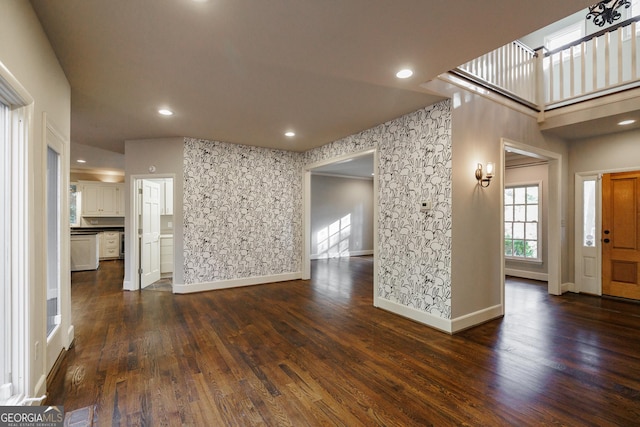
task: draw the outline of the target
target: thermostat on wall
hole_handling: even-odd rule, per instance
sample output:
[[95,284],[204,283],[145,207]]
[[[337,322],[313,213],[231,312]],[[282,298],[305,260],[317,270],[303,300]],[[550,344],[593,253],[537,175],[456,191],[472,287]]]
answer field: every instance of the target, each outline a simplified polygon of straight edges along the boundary
[[432,202],[430,199],[422,202],[421,203],[420,211],[423,212],[429,212],[432,208]]

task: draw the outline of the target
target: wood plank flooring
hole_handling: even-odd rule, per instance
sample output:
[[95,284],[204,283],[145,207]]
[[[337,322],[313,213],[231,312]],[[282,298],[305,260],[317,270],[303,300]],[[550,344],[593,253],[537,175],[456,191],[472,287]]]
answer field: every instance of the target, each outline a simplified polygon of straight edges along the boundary
[[573,294],[553,298],[539,282],[510,280],[506,291],[506,317],[451,336],[372,307],[372,258],[361,258],[313,261],[311,281],[296,281],[187,295],[149,290],[140,292],[122,292],[122,261],[102,263],[98,272],[76,272],[72,278],[73,322],[76,328],[76,342],[50,385],[48,404],[64,405],[66,411],[96,405],[99,425],[165,426],[334,426],[382,425],[387,426],[611,425],[628,426],[640,424],[640,304]]

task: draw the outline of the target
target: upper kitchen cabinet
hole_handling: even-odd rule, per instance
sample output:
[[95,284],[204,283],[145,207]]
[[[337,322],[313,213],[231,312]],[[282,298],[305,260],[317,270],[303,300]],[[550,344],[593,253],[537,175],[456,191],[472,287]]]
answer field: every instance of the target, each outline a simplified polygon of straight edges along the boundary
[[162,201],[161,212],[162,215],[173,215],[173,179],[165,179],[163,184],[163,191],[161,191],[162,197],[161,196]]
[[87,217],[125,217],[124,194],[124,184],[106,183],[82,183],[82,216]]
[[173,178],[162,178],[158,179],[154,179],[150,180],[158,184],[160,191],[160,215],[173,215]]

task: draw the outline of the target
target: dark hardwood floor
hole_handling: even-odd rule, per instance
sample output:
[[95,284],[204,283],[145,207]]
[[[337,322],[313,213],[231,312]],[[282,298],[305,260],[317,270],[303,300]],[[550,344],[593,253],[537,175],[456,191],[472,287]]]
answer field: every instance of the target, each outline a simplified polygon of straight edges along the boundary
[[122,292],[122,261],[103,263],[98,271],[72,273],[73,322],[76,328],[76,341],[51,384],[48,404],[64,405],[66,411],[96,405],[99,425],[241,426],[254,425],[340,425],[435,426],[558,425],[638,425],[640,421],[640,305],[584,295],[548,296],[544,285],[532,281],[508,280],[505,317],[451,336],[372,307],[372,258],[313,261],[312,281],[296,281],[187,295],[175,295],[163,291]]

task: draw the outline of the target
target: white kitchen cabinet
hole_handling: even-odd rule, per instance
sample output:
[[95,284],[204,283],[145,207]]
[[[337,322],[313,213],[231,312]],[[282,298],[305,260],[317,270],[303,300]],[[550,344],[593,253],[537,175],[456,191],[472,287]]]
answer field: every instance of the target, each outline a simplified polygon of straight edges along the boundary
[[100,259],[115,259],[119,258],[120,252],[120,233],[116,231],[112,232],[110,231],[100,233]]
[[96,270],[99,265],[99,242],[97,233],[92,233],[90,234],[72,234],[70,238],[70,255],[71,271]]
[[173,235],[160,235],[160,274],[173,273]]
[[165,179],[164,184],[164,197],[163,202],[164,200],[163,207],[164,211],[163,215],[173,215],[173,179]]
[[158,183],[160,187],[160,215],[173,215],[173,179],[167,178],[165,179],[158,179],[153,181]]
[[120,217],[124,216],[124,187],[122,184],[108,183],[82,183],[82,216],[91,217]]

